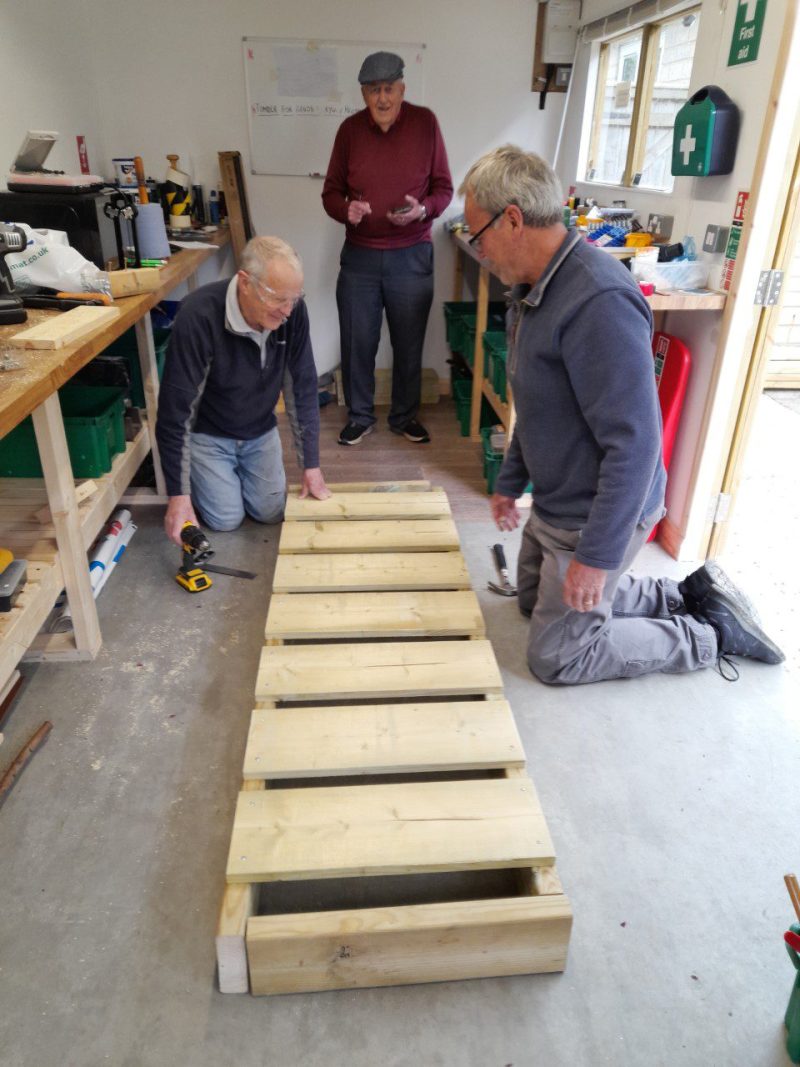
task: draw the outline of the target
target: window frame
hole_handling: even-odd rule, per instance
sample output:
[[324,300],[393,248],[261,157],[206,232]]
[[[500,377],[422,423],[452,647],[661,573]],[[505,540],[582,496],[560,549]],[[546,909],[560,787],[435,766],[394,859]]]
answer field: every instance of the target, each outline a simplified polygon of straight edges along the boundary
[[[653,21],[644,23],[639,27],[630,27],[601,41],[595,79],[593,112],[586,158],[588,164],[583,167],[584,176],[576,179],[591,184],[622,188],[645,188],[669,194],[672,190],[654,186],[641,186],[635,178],[643,173],[649,117],[652,105],[658,60],[658,42],[663,26],[692,14],[700,18],[702,13],[702,4],[696,4]],[[638,30],[642,32],[639,66],[625,165],[619,182],[585,177],[589,161],[596,158],[603,112],[610,49],[611,45]]]

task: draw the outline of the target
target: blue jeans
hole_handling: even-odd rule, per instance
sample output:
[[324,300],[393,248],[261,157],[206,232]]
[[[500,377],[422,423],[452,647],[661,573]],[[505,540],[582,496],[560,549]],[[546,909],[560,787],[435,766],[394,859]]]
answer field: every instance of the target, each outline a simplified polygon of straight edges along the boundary
[[202,522],[212,530],[225,531],[236,529],[243,521],[245,514],[262,523],[277,523],[282,520],[286,496],[286,483],[279,432],[276,426],[266,434],[251,440],[238,440],[197,433],[191,433],[191,496]]
[[422,372],[422,356],[426,327],[433,296],[433,250],[430,241],[404,248],[382,250],[364,248],[345,242],[341,255],[336,294],[339,316],[343,386],[350,420],[361,426],[374,425],[375,362],[380,339],[382,317],[385,310],[393,352],[392,395],[388,424],[399,429],[416,417],[420,403]]

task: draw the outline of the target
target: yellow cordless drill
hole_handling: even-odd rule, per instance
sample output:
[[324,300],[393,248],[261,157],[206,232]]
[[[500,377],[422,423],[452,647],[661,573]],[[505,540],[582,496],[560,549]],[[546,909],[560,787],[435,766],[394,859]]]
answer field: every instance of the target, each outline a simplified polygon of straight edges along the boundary
[[183,554],[181,567],[175,578],[180,585],[191,593],[195,593],[209,589],[213,582],[201,565],[213,557],[214,553],[207,538],[199,528],[190,522],[185,522],[182,528],[181,537]]

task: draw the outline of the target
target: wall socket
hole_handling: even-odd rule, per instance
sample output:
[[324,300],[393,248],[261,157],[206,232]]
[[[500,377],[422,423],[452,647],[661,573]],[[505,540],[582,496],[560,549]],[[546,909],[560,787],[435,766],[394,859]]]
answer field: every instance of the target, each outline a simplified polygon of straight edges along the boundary
[[671,237],[674,221],[674,217],[669,215],[655,214],[649,214],[646,228],[648,233],[663,240],[667,240]]

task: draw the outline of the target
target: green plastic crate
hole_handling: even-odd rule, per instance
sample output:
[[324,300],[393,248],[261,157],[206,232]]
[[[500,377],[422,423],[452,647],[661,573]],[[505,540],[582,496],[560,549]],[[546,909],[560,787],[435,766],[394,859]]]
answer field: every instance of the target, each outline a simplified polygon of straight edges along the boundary
[[[453,393],[457,416],[459,420],[461,436],[469,436],[470,430],[472,385],[472,379],[453,381]],[[497,420],[497,416],[486,398],[482,398],[480,417],[480,427],[493,425]]]
[[458,334],[460,320],[464,315],[476,313],[476,303],[472,301],[452,301],[443,303],[444,310],[447,344],[452,350],[457,351],[455,340]]
[[[128,365],[131,384],[130,397],[132,406],[143,408],[145,404],[144,388],[135,330],[133,326],[107,347],[103,352],[111,355],[123,357]],[[166,328],[153,328],[153,336],[159,380],[162,376],[166,353],[170,337],[171,330]]]
[[[113,456],[125,450],[124,411],[124,393],[120,388],[68,385],[59,391],[59,396],[73,476],[77,478],[92,478],[107,473],[111,468]],[[29,416],[0,441],[0,477],[41,477],[43,473],[38,451],[32,420]]]
[[[474,366],[474,357],[477,314],[462,315],[458,321],[455,336],[456,345],[453,349],[461,355],[470,366]],[[495,332],[503,331],[505,326],[505,313],[498,313],[491,310],[494,305],[490,305],[490,312],[487,321],[488,331]]]
[[506,369],[507,357],[507,339],[505,331],[499,332],[487,331],[483,336],[485,360],[489,365],[489,371],[487,375],[495,392],[502,402],[506,402],[507,396],[507,373]]
[[497,451],[492,448],[490,439],[494,429],[494,425],[490,425],[481,429],[481,434],[483,450],[483,472],[487,482],[487,494],[491,495],[494,491],[494,486],[502,464],[504,456],[503,451]]

